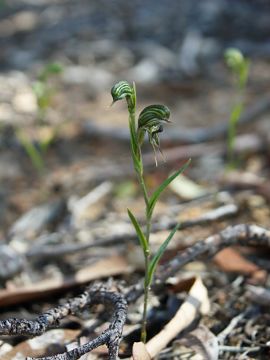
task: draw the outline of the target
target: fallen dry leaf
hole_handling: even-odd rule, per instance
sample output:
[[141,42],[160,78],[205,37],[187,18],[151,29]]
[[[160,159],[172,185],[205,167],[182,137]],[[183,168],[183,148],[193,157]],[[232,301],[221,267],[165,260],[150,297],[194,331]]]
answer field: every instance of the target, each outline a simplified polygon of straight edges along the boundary
[[86,283],[94,280],[116,275],[125,273],[129,273],[133,270],[129,265],[124,257],[115,255],[110,257],[103,259],[80,270],[71,278],[46,280],[33,285],[21,288],[15,288],[11,290],[3,289],[5,290],[0,290],[0,307],[8,305],[12,305],[36,299],[39,299],[65,290],[80,284]]
[[231,272],[237,272],[241,273],[245,275],[251,275],[258,271],[261,271],[262,269],[254,263],[248,260],[236,249],[229,247],[231,248],[226,248],[221,251],[217,254],[216,254],[214,258],[214,262],[224,271]]
[[11,350],[6,353],[1,355],[1,360],[5,360],[24,359],[27,357],[39,357],[46,356],[47,348],[53,345],[58,348],[58,352],[61,352],[65,350],[64,345],[69,342],[76,338],[79,334],[81,330],[56,329],[45,332],[40,336],[22,342],[17,345]]
[[196,278],[195,277],[181,278],[180,279],[177,277],[172,277],[167,280],[167,284],[169,287],[170,291],[171,291],[174,293],[189,292],[189,291],[193,285],[196,280]]
[[206,327],[203,325],[199,325],[195,330],[187,334],[182,338],[173,342],[173,352],[179,351],[179,347],[184,346],[188,349],[195,351],[194,355],[189,358],[192,360],[217,360],[219,351],[218,340],[216,336]]
[[132,353],[132,358],[130,359],[137,360],[150,360],[151,358],[148,352],[144,343],[142,342],[136,342],[133,344]]
[[246,275],[249,275],[261,269],[258,266],[251,262],[247,260],[236,250],[232,248],[226,248],[221,251],[214,257],[214,261],[223,271],[232,272],[239,272]]
[[176,337],[179,333],[190,325],[195,319],[199,312],[205,314],[209,312],[210,306],[207,290],[203,284],[200,278],[196,278],[193,283],[190,289],[186,300],[180,307],[173,318],[169,321],[162,331],[155,336],[146,344],[146,348],[150,355],[152,357],[156,356],[161,350],[165,348],[168,343]]
[[225,248],[216,255],[213,260],[223,271],[230,272],[235,272],[250,276],[249,283],[256,284],[261,284],[265,283],[267,276],[267,272],[252,262],[248,260],[239,253],[236,249],[232,248]]
[[196,198],[204,195],[207,194],[207,190],[204,189],[204,188],[185,176],[184,175],[180,175],[174,180],[170,183],[169,187],[177,194],[182,198],[188,200]]

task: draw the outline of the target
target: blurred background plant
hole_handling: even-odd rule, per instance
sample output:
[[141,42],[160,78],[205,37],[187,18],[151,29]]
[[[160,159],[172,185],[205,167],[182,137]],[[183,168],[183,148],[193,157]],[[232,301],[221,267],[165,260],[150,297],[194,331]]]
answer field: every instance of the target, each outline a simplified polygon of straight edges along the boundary
[[[122,78],[130,84],[135,81],[138,88],[138,114],[150,104],[166,104],[170,110],[172,124],[161,134],[162,124],[141,122],[141,136],[150,139],[143,144],[143,161],[145,172],[145,184],[148,189],[156,189],[174,169],[191,157],[192,165],[186,174],[172,182],[156,203],[151,236],[151,249],[154,256],[177,222],[184,223],[189,227],[177,232],[161,261],[164,265],[185,247],[209,236],[228,226],[247,222],[269,227],[270,129],[270,41],[270,0],[135,0],[131,1],[121,0],[2,0],[0,12],[0,235],[3,243],[19,251],[34,247],[51,245],[54,256],[54,244],[83,247],[91,242],[91,249],[64,256],[47,257],[24,268],[21,275],[9,281],[7,291],[49,280],[65,279],[65,275],[77,281],[74,273],[112,256],[112,265],[100,267],[107,272],[116,266],[120,272],[119,277],[132,286],[143,281],[144,257],[125,209],[130,208],[139,224],[145,224],[145,205],[130,164],[130,139],[127,123],[127,111],[122,101],[111,110],[109,89]],[[207,286],[212,301],[210,329],[216,334],[242,310],[248,308],[245,284],[248,275],[235,276],[234,269],[228,274],[207,262],[199,262],[177,274],[176,282],[182,282],[182,275],[200,276]],[[161,293],[157,292],[149,299],[149,338],[171,319],[183,298],[174,282]],[[255,329],[256,339],[249,333],[244,320],[225,344],[234,347],[236,343],[253,347],[268,342],[267,330]],[[139,300],[129,319],[129,325],[139,325],[143,310]],[[229,219],[216,220],[228,205],[235,210]],[[250,319],[257,326],[257,314],[262,315],[262,324],[268,324],[258,307]],[[247,251],[246,255],[262,261],[261,254]],[[226,267],[230,261],[238,265],[238,261],[222,254]],[[196,218],[206,224],[190,229]],[[225,360],[231,359],[233,355],[227,351],[219,356]],[[152,147],[160,164],[156,168]],[[83,272],[89,276],[95,275],[95,270]],[[168,351],[160,356],[178,356]],[[160,155],[160,139],[165,160]],[[0,258],[0,269],[6,269]],[[243,333],[247,338],[247,343],[243,343]],[[264,252],[266,264],[270,260]],[[33,307],[40,306],[33,300]],[[128,352],[120,356],[132,356]],[[230,50],[225,58],[226,48]]]
[[37,117],[35,123],[35,127],[34,131],[37,137],[33,140],[23,128],[18,128],[16,132],[19,141],[23,147],[33,166],[39,173],[43,173],[45,170],[45,164],[44,157],[49,147],[57,136],[58,127],[47,127],[46,114],[48,110],[53,106],[52,102],[56,89],[51,85],[49,80],[57,75],[61,74],[63,70],[63,66],[59,63],[56,62],[45,65],[38,76],[38,80],[34,82],[32,88],[35,95],[38,109]]
[[37,100],[38,110],[38,117],[37,121],[41,124],[45,122],[46,112],[52,104],[52,100],[55,90],[49,82],[50,78],[60,74],[63,72],[63,66],[59,63],[50,63],[45,66],[41,71],[38,77],[38,80],[33,83],[33,90]]
[[249,71],[250,61],[244,57],[242,53],[238,49],[232,48],[228,48],[225,53],[225,60],[228,67],[231,71],[235,78],[236,82],[236,91],[234,103],[230,116],[229,123],[227,143],[227,154],[228,168],[231,169],[235,168],[237,165],[237,160],[234,149],[237,131],[237,125],[242,113],[244,108],[245,92],[248,79]]

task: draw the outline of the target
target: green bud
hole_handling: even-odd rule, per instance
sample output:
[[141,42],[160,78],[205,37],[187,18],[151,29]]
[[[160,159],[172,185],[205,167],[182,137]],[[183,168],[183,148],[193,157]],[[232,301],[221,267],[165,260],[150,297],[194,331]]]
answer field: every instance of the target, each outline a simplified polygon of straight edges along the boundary
[[236,76],[239,88],[242,89],[245,87],[248,78],[249,68],[249,62],[238,49],[230,48],[225,52],[225,60],[227,65],[232,71]]
[[228,66],[229,67],[235,71],[238,71],[243,65],[245,61],[243,54],[237,49],[233,48],[230,48],[226,50],[225,55],[225,60]]
[[112,97],[113,99],[113,103],[119,100],[121,100],[125,98],[129,98],[133,96],[133,89],[128,82],[124,81],[120,81],[112,87],[111,92]]

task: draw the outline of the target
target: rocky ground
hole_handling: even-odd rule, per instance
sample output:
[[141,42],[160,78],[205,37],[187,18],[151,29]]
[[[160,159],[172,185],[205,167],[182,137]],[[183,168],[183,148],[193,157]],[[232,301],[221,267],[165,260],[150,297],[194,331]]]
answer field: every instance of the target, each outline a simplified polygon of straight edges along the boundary
[[[267,359],[269,355],[269,214],[269,154],[270,132],[269,109],[269,6],[267,1],[237,1],[234,7],[228,6],[229,1],[204,1],[195,8],[193,1],[162,1],[66,1],[62,0],[22,1],[11,0],[0,2],[0,182],[0,236],[0,296],[1,320],[13,317],[32,319],[64,299],[73,297],[94,281],[104,284],[104,289],[124,293],[130,303],[119,354],[121,358],[148,358],[141,344],[131,350],[133,343],[138,341],[143,301],[133,286],[142,282],[143,258],[125,209],[130,207],[143,222],[143,201],[131,167],[126,107],[119,103],[111,107],[110,87],[118,80],[136,81],[138,97],[138,110],[151,103],[164,103],[170,107],[172,124],[168,124],[161,135],[162,148],[167,161],[155,168],[151,147],[145,145],[144,152],[147,185],[152,189],[189,158],[193,161],[182,179],[173,183],[162,198],[156,209],[151,246],[156,250],[176,220],[183,224],[164,256],[158,275],[163,284],[162,290],[154,284],[149,313],[149,341],[146,350],[155,358],[204,359]],[[54,355],[86,344],[106,328],[108,317],[97,308],[93,314],[84,310],[61,321],[60,329],[53,328],[36,340],[29,341],[21,334],[1,337],[0,357],[6,360]],[[245,97],[245,111],[238,128],[236,147],[237,167],[232,171],[227,171],[226,142],[229,116],[235,97],[234,82],[223,60],[223,51],[229,46],[238,46],[251,60],[250,77]],[[206,240],[215,234],[212,251],[201,243],[198,252],[192,250],[195,243]],[[100,347],[82,358],[106,358],[106,348]],[[195,312],[188,307],[188,295],[201,304]],[[174,259],[178,259],[177,267],[170,274],[169,269]],[[191,256],[187,262],[185,249],[190,249]],[[225,238],[230,247],[218,252],[224,245]],[[161,339],[169,339],[160,349]],[[237,224],[246,224],[251,226],[243,229]],[[6,331],[0,321],[1,335]],[[260,21],[254,21],[255,13],[259,15]],[[182,324],[187,312],[191,316]],[[172,331],[164,325],[170,321]]]

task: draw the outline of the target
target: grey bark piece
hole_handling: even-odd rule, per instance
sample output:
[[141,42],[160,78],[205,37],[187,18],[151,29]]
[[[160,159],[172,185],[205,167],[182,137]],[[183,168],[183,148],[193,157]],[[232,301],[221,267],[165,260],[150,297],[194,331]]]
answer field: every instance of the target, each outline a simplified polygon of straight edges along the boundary
[[13,249],[9,246],[5,244],[1,245],[0,246],[0,279],[5,280],[6,280],[12,277],[21,271],[23,267],[24,263],[24,258]]
[[38,234],[47,226],[52,223],[56,221],[56,220],[65,209],[65,204],[62,200],[51,203],[39,206],[32,209],[27,212],[20,217],[13,225],[10,230],[9,236],[12,238],[17,237],[21,238],[34,236]]

